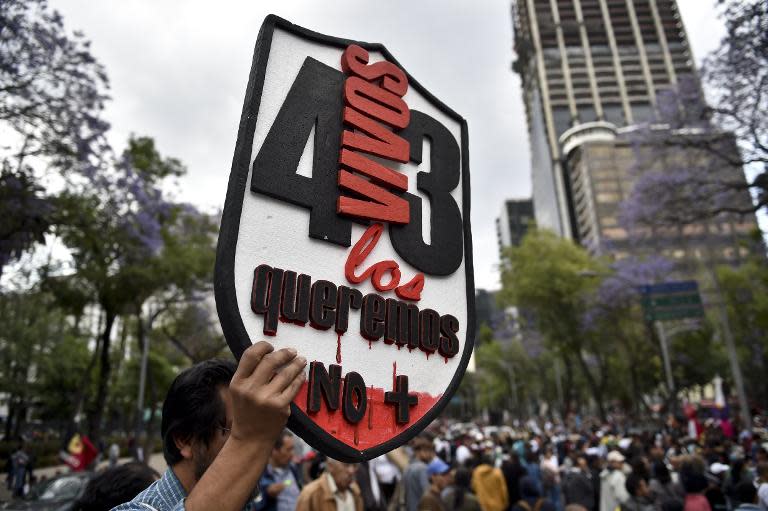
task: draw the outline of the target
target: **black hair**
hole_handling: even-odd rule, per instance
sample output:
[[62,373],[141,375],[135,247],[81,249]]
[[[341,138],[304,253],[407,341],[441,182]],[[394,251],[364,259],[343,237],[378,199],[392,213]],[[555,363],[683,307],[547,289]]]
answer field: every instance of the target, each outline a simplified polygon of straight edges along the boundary
[[130,501],[160,477],[155,470],[141,463],[133,462],[108,469],[92,478],[86,488],[84,493],[74,507],[75,511],[107,511],[119,505]]
[[541,492],[538,486],[536,481],[530,476],[525,476],[520,479],[519,484],[520,494],[523,499],[532,499],[541,497]]
[[684,511],[684,505],[681,500],[673,499],[667,499],[662,502],[661,507],[662,511]]
[[453,503],[452,510],[460,509],[463,507],[465,499],[465,494],[470,491],[471,483],[471,472],[467,469],[463,467],[460,467],[456,469],[454,476],[454,484]]
[[702,461],[698,458],[692,457],[682,462],[679,472],[680,480],[686,494],[702,493],[708,486],[708,482],[705,475],[705,469]]
[[223,386],[228,386],[235,372],[236,364],[231,360],[213,359],[198,364],[185,370],[176,377],[170,387],[163,405],[161,432],[163,443],[163,452],[166,463],[171,467],[184,459],[175,443],[176,438],[187,441],[202,441],[207,447],[217,429],[226,425],[226,412],[218,390]]
[[744,458],[739,458],[734,460],[730,471],[731,479],[731,483],[734,487],[740,483],[743,476],[745,462]]
[[282,448],[285,439],[288,438],[292,437],[293,435],[289,430],[285,429],[281,432],[281,433],[276,440],[274,445],[274,449],[278,449]]
[[661,484],[665,485],[671,482],[671,475],[667,466],[662,460],[657,460],[653,462],[652,469],[652,474],[654,478],[658,480]]
[[641,483],[644,479],[641,475],[633,472],[627,476],[625,483],[625,487],[628,492],[631,496],[637,496],[637,492],[639,488]]
[[757,494],[757,490],[752,482],[748,481],[744,481],[735,486],[734,495],[736,500],[741,503],[754,504]]

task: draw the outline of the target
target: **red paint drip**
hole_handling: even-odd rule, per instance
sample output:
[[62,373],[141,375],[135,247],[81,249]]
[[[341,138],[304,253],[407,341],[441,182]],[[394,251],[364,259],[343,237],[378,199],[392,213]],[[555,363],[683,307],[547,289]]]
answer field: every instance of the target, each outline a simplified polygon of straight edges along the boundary
[[370,339],[368,342],[368,347],[370,351],[372,348],[372,342]]
[[397,366],[396,362],[397,361],[393,362],[393,384],[392,388],[395,389],[396,387]]
[[448,362],[448,357],[443,357],[444,359],[444,363],[447,364]]
[[[373,429],[373,407],[372,402],[370,397],[369,396],[367,405],[368,407],[368,428],[369,430]],[[373,394],[374,388],[372,385],[370,388],[370,393]]]
[[341,364],[342,359],[341,358],[341,333],[337,333],[337,343],[336,360],[337,364]]
[[426,354],[426,359],[428,360],[430,356],[431,353],[429,352],[425,352]]
[[361,436],[357,430],[357,426],[348,422],[344,419],[342,410],[329,411],[322,402],[320,412],[312,414],[307,413],[307,383],[305,382],[293,402],[320,427],[347,445],[359,450],[364,450],[377,446],[401,433],[408,427],[421,418],[438,402],[442,395],[433,396],[427,393],[415,392],[418,396],[418,404],[410,409],[410,424],[397,424],[394,406],[384,402],[385,389],[373,387],[367,387],[369,414],[369,426]]

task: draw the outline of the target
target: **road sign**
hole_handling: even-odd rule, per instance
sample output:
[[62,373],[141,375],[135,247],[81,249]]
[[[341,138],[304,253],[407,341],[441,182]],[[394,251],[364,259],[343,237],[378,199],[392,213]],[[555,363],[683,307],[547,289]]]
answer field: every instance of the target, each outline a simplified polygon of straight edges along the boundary
[[640,288],[645,316],[649,321],[656,321],[675,320],[700,317],[704,315],[701,299],[696,281],[681,281],[642,286]]

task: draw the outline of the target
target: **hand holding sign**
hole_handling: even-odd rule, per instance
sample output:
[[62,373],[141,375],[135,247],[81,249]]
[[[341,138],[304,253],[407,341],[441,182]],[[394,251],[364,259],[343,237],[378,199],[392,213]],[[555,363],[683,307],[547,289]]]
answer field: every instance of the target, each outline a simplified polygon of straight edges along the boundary
[[283,429],[290,414],[290,405],[305,380],[304,368],[307,363],[305,358],[297,356],[296,350],[288,348],[275,351],[271,344],[261,341],[247,349],[242,355],[236,372],[229,386],[233,402],[233,421],[231,435],[233,439],[244,442],[257,441],[263,439],[273,441]]

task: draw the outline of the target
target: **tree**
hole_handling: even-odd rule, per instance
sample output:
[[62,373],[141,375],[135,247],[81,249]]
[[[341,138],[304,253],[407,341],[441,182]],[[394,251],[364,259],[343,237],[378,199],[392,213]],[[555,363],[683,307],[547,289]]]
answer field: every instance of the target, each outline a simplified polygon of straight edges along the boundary
[[209,280],[213,264],[212,223],[190,206],[169,201],[161,191],[165,179],[182,175],[185,170],[178,160],[161,156],[155,147],[153,139],[146,137],[132,137],[121,158],[114,163],[112,171],[64,192],[57,201],[56,232],[71,250],[76,276],[90,292],[93,300],[103,312],[104,321],[99,341],[98,372],[96,396],[88,410],[88,431],[93,438],[99,438],[108,395],[111,367],[110,354],[113,328],[118,315],[135,315],[139,318],[137,335],[142,343],[155,318],[144,318],[143,304],[152,296],[168,299],[163,293],[179,290],[191,292],[199,282]]
[[[623,389],[618,396],[627,408],[631,407],[636,414],[640,414],[640,404],[646,404],[642,397],[654,391],[660,382],[661,366],[661,350],[658,342],[654,339],[651,326],[644,320],[639,287],[667,280],[673,269],[671,261],[659,256],[642,259],[631,257],[613,262],[601,278],[595,293],[589,297],[589,305],[584,315],[584,327],[596,343],[595,347],[615,345],[621,355],[608,358],[605,363],[610,366],[607,370],[620,378],[623,374],[627,379],[623,385],[614,385],[614,389]],[[670,389],[669,399],[673,398],[674,389]]]
[[[638,150],[637,181],[623,213],[628,220],[646,224],[672,224],[690,223],[727,213],[739,215],[751,214],[768,206],[768,35],[768,6],[763,0],[720,0],[726,33],[717,49],[706,58],[702,73],[710,100],[710,107],[704,100],[697,76],[682,76],[676,86],[657,95],[658,117],[654,124],[642,126],[635,132],[634,139]],[[664,169],[653,169],[653,163],[660,153],[686,157]],[[745,180],[744,171],[752,176]]]
[[51,295],[30,284],[33,277],[30,271],[15,276],[26,289],[10,291],[0,296],[0,390],[8,408],[8,414],[5,424],[5,438],[17,438],[23,431],[23,424],[28,411],[36,397],[34,373],[38,363],[66,331],[62,313],[53,306],[54,302]]
[[101,117],[106,99],[107,78],[103,68],[90,54],[89,43],[79,34],[69,34],[65,31],[62,18],[58,12],[50,10],[45,0],[4,0],[0,5],[0,128],[6,133],[0,155],[0,214],[6,221],[0,231],[0,276],[5,264],[41,240],[54,220],[49,216],[54,212],[38,184],[41,176],[51,170],[66,175],[76,171],[89,180],[102,170],[101,165],[108,148],[104,135],[109,127]]
[[[532,313],[537,327],[545,337],[547,347],[564,361],[567,379],[572,379],[571,366],[576,363],[587,383],[590,391],[595,400],[601,418],[606,418],[605,394],[609,380],[603,356],[603,347],[599,350],[593,350],[582,324],[587,295],[595,288],[595,282],[584,278],[584,272],[602,274],[604,268],[581,247],[548,231],[532,230],[526,236],[519,247],[512,247],[507,250],[502,268],[502,289],[499,296],[501,302],[508,305],[515,305]],[[566,388],[571,388],[570,382],[566,382]]]
[[768,370],[768,310],[768,267],[764,258],[754,257],[738,268],[720,267],[718,271],[721,287],[734,330],[734,336],[740,340],[738,348],[740,364],[744,369],[746,391],[749,396],[763,406],[768,406],[768,381],[764,376]]

